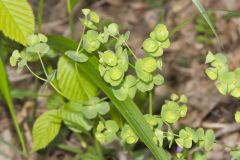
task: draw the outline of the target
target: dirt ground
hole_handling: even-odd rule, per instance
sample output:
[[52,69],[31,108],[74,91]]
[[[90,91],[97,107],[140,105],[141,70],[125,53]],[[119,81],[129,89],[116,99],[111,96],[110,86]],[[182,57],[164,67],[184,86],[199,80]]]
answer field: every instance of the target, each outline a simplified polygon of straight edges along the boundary
[[[129,44],[140,57],[142,53],[141,46],[143,41],[148,35],[151,30],[157,23],[161,22],[165,23],[171,32],[179,24],[183,22],[192,16],[196,15],[191,22],[186,25],[179,31],[172,35],[171,40],[171,47],[165,51],[164,60],[164,69],[163,73],[166,79],[166,84],[157,88],[154,101],[154,107],[157,112],[160,108],[163,98],[168,96],[173,92],[186,94],[189,99],[189,108],[187,117],[181,120],[175,127],[182,125],[188,125],[193,127],[214,128],[218,140],[227,145],[232,147],[240,143],[240,126],[234,122],[234,114],[237,109],[240,109],[240,101],[228,96],[222,96],[215,87],[213,82],[205,75],[204,70],[206,66],[204,63],[204,57],[209,49],[213,52],[221,52],[227,55],[231,68],[240,67],[240,17],[234,17],[227,20],[223,17],[228,13],[222,10],[240,10],[240,4],[239,0],[233,0],[203,1],[203,4],[206,9],[213,9],[213,13],[215,17],[215,23],[218,34],[223,47],[221,47],[215,37],[211,37],[212,45],[208,45],[201,43],[196,40],[197,33],[195,29],[195,20],[199,12],[193,4],[191,0],[124,0],[83,0],[80,4],[76,6],[74,10],[75,24],[74,26],[75,30],[74,38],[78,40],[82,30],[78,17],[81,15],[80,10],[85,7],[90,8],[98,13],[102,19],[108,19],[121,25],[122,31],[130,30],[131,34]],[[43,33],[48,34],[58,34],[66,36],[70,36],[70,31],[68,25],[68,16],[66,8],[66,0],[53,0],[46,1],[44,6]],[[5,140],[0,145],[0,160],[18,159],[16,155],[17,150],[13,148],[13,127],[8,114],[7,110],[0,106],[0,138]],[[34,121],[26,117],[33,113],[37,105],[38,107],[37,112],[41,113],[44,109],[45,100],[41,99],[34,100],[26,99],[24,101],[16,102],[17,113],[19,122],[24,122],[23,125],[29,146],[31,146],[31,129],[26,121]],[[10,80],[13,86],[25,87],[35,89],[34,79],[26,71],[19,76],[14,70],[9,67],[8,72],[10,76]],[[230,160],[228,149],[225,148],[220,145],[215,145],[213,151],[207,154],[208,160]],[[60,150],[55,150],[48,159],[52,160],[59,159],[68,159],[70,155],[66,154]],[[30,0],[36,14],[37,12],[37,0]],[[32,159],[43,159],[45,158],[34,155]],[[69,143],[74,144],[71,140]]]

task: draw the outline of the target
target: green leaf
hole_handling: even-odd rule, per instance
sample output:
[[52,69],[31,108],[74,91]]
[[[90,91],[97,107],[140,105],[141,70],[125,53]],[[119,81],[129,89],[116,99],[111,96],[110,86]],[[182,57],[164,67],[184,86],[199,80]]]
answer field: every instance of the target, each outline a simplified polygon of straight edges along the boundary
[[192,0],[192,1],[199,11],[208,24],[212,31],[216,37],[220,45],[222,46],[222,44],[221,44],[218,36],[213,24],[212,23],[206,11],[202,5],[200,1],[201,0]]
[[116,23],[112,23],[107,27],[109,28],[107,28],[109,33],[111,36],[115,36],[119,33],[119,29],[117,24]]
[[209,51],[207,55],[205,63],[210,63],[215,60],[215,57],[211,51]]
[[125,124],[121,131],[121,136],[122,140],[129,144],[133,144],[137,142],[139,138],[137,137],[135,133],[134,133],[129,125]]
[[215,135],[213,130],[210,129],[206,131],[205,138],[205,147],[206,151],[210,151],[212,148],[214,144],[215,140]]
[[237,111],[235,114],[235,121],[238,123],[240,123],[240,111]]
[[[154,142],[153,140],[154,134],[150,127],[148,125],[146,121],[145,121],[141,112],[134,102],[133,102],[131,98],[128,98],[124,101],[119,101],[113,94],[110,87],[103,81],[101,76],[100,75],[97,66],[98,68],[98,62],[97,58],[93,57],[91,57],[88,62],[79,64],[78,65],[81,71],[85,73],[110,99],[114,106],[126,120],[134,132],[144,143],[150,150],[155,157],[156,160],[169,160],[170,158],[169,154],[162,148],[157,146]],[[70,40],[60,36],[50,36],[49,39],[49,44],[59,51],[74,50],[77,48],[77,44],[74,42]]]
[[76,53],[76,51],[70,50],[68,51],[66,51],[65,54],[67,56],[71,59],[76,62],[81,62],[79,63],[83,62],[85,62],[89,59],[88,58],[85,54],[81,53]]
[[109,143],[113,141],[117,136],[116,133],[119,129],[119,128],[116,122],[112,120],[109,120],[105,122],[100,121],[97,127],[97,132],[95,134],[97,140],[102,143]]
[[92,123],[85,118],[83,112],[83,108],[82,104],[81,104],[74,102],[70,102],[64,106],[60,111],[62,119],[68,128],[73,131],[78,133],[90,131],[88,130],[92,129]]
[[33,146],[32,151],[34,152],[40,149],[42,149],[46,147],[57,135],[60,129],[61,125],[61,118],[58,110],[52,110],[44,113],[40,116],[38,118],[35,122],[33,128]]
[[75,66],[74,62],[68,59],[67,57],[63,56],[59,58],[58,65],[57,75],[58,85],[63,94],[69,99],[71,100],[80,101],[88,100],[90,98],[96,95],[97,89],[97,88],[87,76],[78,70],[79,67]]
[[15,1],[7,0],[0,0],[0,18],[1,22],[0,25],[0,30],[2,30],[5,35],[24,45],[26,45],[26,40],[27,36],[33,34],[34,30],[34,17],[33,12],[27,0],[13,0]]
[[240,148],[235,148],[237,149],[233,149],[230,153],[232,160],[239,160],[240,158]]
[[86,106],[83,106],[83,113],[87,119],[91,119],[96,118],[96,117],[99,113],[99,115],[104,115],[109,112],[110,108],[109,104],[107,103],[109,102],[103,101],[99,101],[101,100],[97,97],[95,97],[91,98],[87,103],[86,101]]

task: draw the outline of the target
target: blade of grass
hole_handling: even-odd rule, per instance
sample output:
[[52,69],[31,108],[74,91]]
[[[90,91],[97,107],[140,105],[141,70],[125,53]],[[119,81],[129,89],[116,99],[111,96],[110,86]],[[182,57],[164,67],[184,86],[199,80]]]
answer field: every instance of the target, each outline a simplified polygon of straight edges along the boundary
[[200,1],[201,0],[192,0],[192,1],[199,11],[204,18],[214,34],[215,35],[220,46],[223,48],[223,46],[214,27],[206,11]]
[[42,25],[43,11],[44,0],[39,0],[38,9],[37,21],[38,25],[38,32],[40,33],[42,30]]
[[14,109],[13,103],[11,98],[10,93],[8,82],[6,71],[4,65],[4,63],[1,57],[0,60],[0,74],[1,72],[0,79],[0,90],[7,104],[8,108],[10,112],[11,117],[18,135],[18,137],[20,141],[23,151],[24,155],[27,156],[27,152],[26,145],[25,143],[23,134],[20,129],[19,125],[17,121],[16,116]]
[[187,25],[192,22],[196,15],[192,15],[194,16],[191,16],[181,22],[170,31],[170,36],[168,37],[172,37],[175,33],[179,31]]
[[[78,68],[88,76],[109,98],[116,108],[119,111],[129,124],[135,133],[144,143],[150,150],[155,157],[156,160],[169,160],[170,158],[166,151],[162,148],[160,148],[155,144],[153,140],[154,134],[145,120],[141,112],[132,99],[128,98],[124,101],[120,101],[116,99],[112,92],[111,88],[104,82],[97,69],[98,65],[98,61],[96,57],[93,56],[92,55],[86,63],[80,63],[78,64]],[[77,48],[77,43],[74,42],[61,36],[49,36],[49,42],[50,46],[51,46],[59,51],[63,52],[67,50],[73,50]]]

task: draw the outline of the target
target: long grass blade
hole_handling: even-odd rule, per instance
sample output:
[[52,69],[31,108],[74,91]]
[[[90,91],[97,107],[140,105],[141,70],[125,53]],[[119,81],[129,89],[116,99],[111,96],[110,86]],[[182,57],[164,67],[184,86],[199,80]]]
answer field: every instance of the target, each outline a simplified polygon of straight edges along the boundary
[[24,155],[27,156],[27,152],[26,145],[25,143],[23,134],[20,129],[19,125],[17,121],[16,116],[14,109],[13,103],[11,98],[10,93],[8,82],[6,71],[4,65],[2,58],[0,58],[0,90],[8,106],[8,108],[10,112],[11,117],[18,135],[18,137],[20,141],[23,151]]
[[221,47],[223,47],[223,46],[214,27],[208,15],[201,2],[199,1],[201,0],[192,0],[192,1],[199,11],[204,18],[214,34],[216,36],[217,40]]

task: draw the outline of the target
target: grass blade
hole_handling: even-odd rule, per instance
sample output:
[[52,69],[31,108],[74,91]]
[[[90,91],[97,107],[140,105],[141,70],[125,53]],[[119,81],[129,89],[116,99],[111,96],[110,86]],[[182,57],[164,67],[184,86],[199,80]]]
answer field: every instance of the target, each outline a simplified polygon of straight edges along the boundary
[[206,11],[200,1],[201,0],[192,0],[192,1],[199,11],[204,18],[214,34],[216,36],[217,40],[221,47],[223,47],[221,42],[215,29]]
[[24,139],[24,137],[21,131],[17,121],[15,111],[14,113],[14,108],[13,103],[11,98],[10,93],[8,82],[7,76],[3,61],[1,57],[0,58],[0,71],[1,75],[0,76],[0,90],[8,106],[8,108],[10,112],[11,117],[15,127],[21,144],[23,151],[24,155],[27,156],[27,151]]
[[[90,57],[88,62],[78,64],[78,68],[83,72],[102,90],[110,99],[118,111],[119,111],[129,124],[133,130],[150,150],[155,157],[156,160],[166,160],[170,159],[168,154],[167,153],[163,148],[159,148],[153,141],[154,132],[151,130],[146,121],[145,121],[141,112],[133,101],[132,99],[128,98],[128,99],[124,101],[120,101],[116,99],[112,92],[111,88],[104,82],[97,69],[98,63],[98,61],[96,57],[92,56],[93,57]],[[62,52],[66,51],[67,50],[75,50],[77,47],[77,43],[74,42],[61,36],[49,36],[49,44],[54,48]]]

